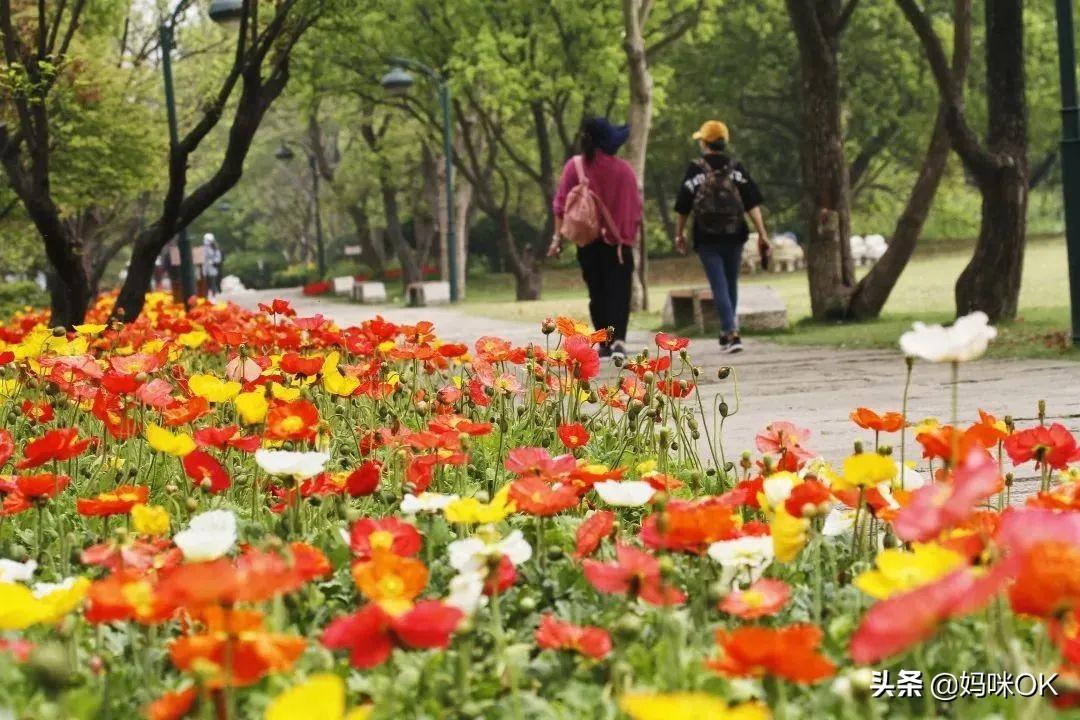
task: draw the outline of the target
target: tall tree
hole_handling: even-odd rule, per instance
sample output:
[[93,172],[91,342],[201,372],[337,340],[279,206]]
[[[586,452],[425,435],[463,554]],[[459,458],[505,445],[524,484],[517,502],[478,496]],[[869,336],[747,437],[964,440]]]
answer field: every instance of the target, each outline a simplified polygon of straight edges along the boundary
[[[905,205],[896,223],[888,248],[884,254],[858,283],[850,300],[848,315],[855,319],[868,319],[879,315],[901,274],[913,254],[947,166],[951,145],[947,121],[949,109],[945,103],[940,103],[932,134],[922,163]],[[971,0],[954,0],[952,58],[949,70],[951,82],[957,87],[964,87],[971,53]]]
[[[981,140],[971,125],[965,105],[963,84],[956,84],[940,39],[933,28],[931,15],[914,0],[896,0],[918,36],[924,50],[946,111],[945,121],[954,148],[982,195],[981,226],[974,254],[957,281],[955,295],[957,314],[983,310],[992,320],[1013,319],[1017,312],[1025,241],[1028,192],[1028,123],[1025,85],[1023,0],[986,0],[984,13],[987,128],[985,140]],[[953,22],[970,22],[970,0],[959,0]]]
[[801,156],[806,220],[806,255],[812,315],[818,319],[843,316],[855,284],[854,265],[849,241],[851,216],[850,177],[844,149],[844,116],[841,89],[840,38],[860,0],[786,0],[788,11],[797,40],[800,55],[802,142]]

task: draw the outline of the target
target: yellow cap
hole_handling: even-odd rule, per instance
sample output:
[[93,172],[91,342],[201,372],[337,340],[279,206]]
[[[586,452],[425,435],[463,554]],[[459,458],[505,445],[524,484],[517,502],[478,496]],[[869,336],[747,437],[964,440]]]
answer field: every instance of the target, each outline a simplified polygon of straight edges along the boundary
[[707,143],[711,143],[720,140],[729,141],[729,131],[727,127],[723,122],[715,120],[710,120],[703,123],[699,130],[692,135],[693,139],[697,140],[701,140]]

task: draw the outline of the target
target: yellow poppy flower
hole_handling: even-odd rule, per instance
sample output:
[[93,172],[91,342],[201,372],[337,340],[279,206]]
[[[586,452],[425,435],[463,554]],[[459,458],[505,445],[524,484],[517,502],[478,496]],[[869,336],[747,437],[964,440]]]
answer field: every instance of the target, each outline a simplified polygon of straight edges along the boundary
[[361,383],[358,378],[342,375],[338,367],[338,363],[340,356],[340,352],[334,351],[326,356],[322,369],[323,387],[332,395],[347,396],[351,395]]
[[767,720],[771,717],[768,708],[760,703],[752,702],[731,706],[721,697],[702,692],[677,692],[673,693],[634,693],[623,695],[619,700],[620,708],[634,720],[671,720],[687,718],[696,718],[712,720]]
[[286,402],[291,402],[299,398],[301,393],[301,389],[296,387],[286,387],[277,382],[271,382],[271,393],[274,398]]
[[195,374],[188,379],[188,386],[192,393],[207,400],[212,403],[218,403],[230,401],[236,397],[242,389],[242,385],[236,381],[225,381],[213,375],[207,374]]
[[796,558],[807,542],[807,530],[809,526],[809,521],[803,518],[797,518],[788,513],[784,506],[780,505],[776,509],[771,521],[770,526],[775,557],[780,563],[788,563]]
[[268,402],[262,390],[255,390],[248,392],[240,393],[233,399],[241,420],[246,424],[251,425],[263,422],[268,411]]
[[917,588],[938,579],[964,564],[964,559],[960,554],[936,544],[915,544],[911,552],[898,549],[888,549],[879,553],[875,560],[876,568],[862,573],[854,580],[854,585],[867,594],[879,600]]
[[444,511],[446,519],[450,522],[474,524],[482,524],[499,522],[516,510],[515,503],[509,501],[509,485],[506,485],[496,493],[495,497],[488,503],[483,503],[473,497],[456,500],[448,505]]
[[151,447],[157,451],[177,457],[183,457],[195,450],[196,445],[191,435],[180,433],[174,434],[156,424],[150,423],[146,429],[146,438]]
[[834,488],[841,490],[862,487],[866,488],[875,486],[883,482],[891,482],[897,473],[897,467],[895,462],[892,458],[872,452],[865,452],[850,456],[843,463],[843,477],[834,482]]
[[80,605],[85,597],[90,584],[89,579],[77,577],[56,585],[38,586],[36,593],[24,585],[17,583],[0,583],[0,630],[21,630],[36,624],[51,624],[57,622]]
[[80,335],[91,336],[98,335],[106,329],[107,325],[103,324],[83,324],[74,326],[75,331]]
[[265,720],[307,720],[312,717],[322,720],[365,720],[371,715],[372,706],[362,706],[345,713],[345,684],[337,675],[327,673],[315,675],[306,681],[282,692],[275,697],[267,707],[264,716]]
[[163,506],[154,506],[143,504],[138,504],[133,507],[130,512],[133,528],[137,533],[154,536],[164,535],[168,533],[170,524],[170,517],[168,511]]
[[0,379],[0,398],[7,398],[15,396],[19,392],[20,384],[18,380],[14,379]]
[[178,335],[176,339],[179,344],[187,348],[194,349],[199,347],[209,340],[209,335],[204,330],[199,329]]

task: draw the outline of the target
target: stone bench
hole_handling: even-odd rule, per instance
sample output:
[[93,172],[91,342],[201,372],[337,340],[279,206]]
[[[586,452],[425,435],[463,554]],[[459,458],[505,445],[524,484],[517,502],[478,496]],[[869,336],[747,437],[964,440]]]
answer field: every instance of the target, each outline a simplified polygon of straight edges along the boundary
[[354,279],[351,275],[332,278],[334,295],[346,295],[351,293],[354,286]]
[[376,281],[355,281],[352,287],[352,299],[357,302],[365,304],[380,303],[385,303],[387,299],[386,289],[384,283]]
[[[662,322],[665,327],[676,329],[691,328],[701,334],[714,334],[719,332],[719,319],[714,306],[711,289],[707,287],[677,289],[670,291],[662,313]],[[766,331],[781,330],[787,327],[786,306],[777,292],[768,285],[740,285],[737,315],[740,329],[751,331]]]
[[407,306],[418,307],[439,304],[446,304],[450,302],[450,289],[449,282],[441,281],[412,283],[405,288],[405,298]]

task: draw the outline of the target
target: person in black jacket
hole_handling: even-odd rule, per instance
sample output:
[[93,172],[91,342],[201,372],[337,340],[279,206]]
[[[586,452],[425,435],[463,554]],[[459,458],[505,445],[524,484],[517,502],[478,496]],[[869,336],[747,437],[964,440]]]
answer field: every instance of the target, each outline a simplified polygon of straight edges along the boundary
[[748,216],[758,234],[758,246],[763,265],[767,265],[769,254],[768,236],[761,211],[763,195],[745,167],[728,152],[729,130],[721,121],[709,120],[692,137],[700,143],[702,156],[688,167],[677,195],[674,210],[678,213],[675,244],[677,252],[685,253],[687,249],[685,233],[687,219],[693,214],[693,243],[711,286],[715,306],[721,322],[720,346],[723,352],[734,353],[743,349],[737,326],[737,286],[744,244],[749,236]]

